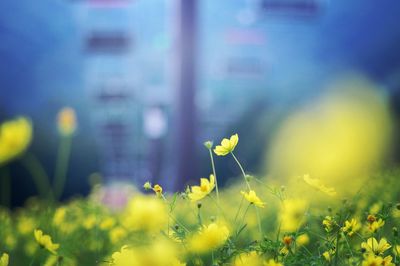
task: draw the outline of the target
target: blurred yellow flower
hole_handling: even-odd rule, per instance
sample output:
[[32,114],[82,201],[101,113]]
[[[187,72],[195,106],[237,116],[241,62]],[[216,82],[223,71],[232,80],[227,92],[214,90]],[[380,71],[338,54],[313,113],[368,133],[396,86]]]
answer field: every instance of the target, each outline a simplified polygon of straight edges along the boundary
[[76,114],[74,109],[70,107],[63,107],[58,114],[57,119],[58,125],[58,129],[61,134],[61,135],[68,136],[72,135],[76,130],[77,124],[76,118]]
[[191,191],[192,192],[188,193],[188,197],[192,200],[190,201],[197,201],[202,199],[210,193],[215,187],[215,179],[214,175],[211,174],[209,178],[209,180],[205,178],[201,178],[200,181],[200,186],[191,186]]
[[137,256],[133,250],[128,248],[128,246],[124,245],[119,252],[114,252],[112,255],[112,265],[119,266],[141,266],[138,264],[138,260]]
[[148,196],[137,196],[130,200],[127,205],[123,214],[122,220],[122,224],[127,228],[137,231],[156,232],[160,230],[167,225],[168,217],[167,211],[165,205],[160,199]]
[[296,239],[296,245],[299,246],[303,246],[308,244],[310,240],[309,236],[306,234],[301,234],[303,235],[299,235]]
[[330,188],[323,185],[319,179],[312,178],[308,175],[304,175],[303,178],[305,182],[309,185],[322,192],[330,196],[334,196],[337,194],[334,188]]
[[253,204],[258,207],[263,208],[264,208],[266,203],[262,202],[258,196],[256,194],[254,190],[251,190],[248,192],[241,191],[241,193],[245,198],[246,200],[250,202],[250,204]]
[[193,235],[189,241],[189,249],[194,252],[201,253],[207,252],[215,249],[223,245],[229,236],[229,231],[227,227],[223,225],[220,225],[216,223],[212,223],[207,226],[203,226],[200,231]]
[[304,216],[308,205],[306,201],[301,199],[287,199],[283,201],[282,207],[279,213],[279,219],[281,222],[281,230],[284,232],[291,232],[295,231],[306,221]]
[[396,256],[400,256],[400,245],[395,245],[393,248],[393,252]]
[[30,143],[32,138],[32,123],[28,118],[24,117],[20,117],[13,120],[7,121],[0,125],[0,165],[9,161],[13,159],[21,154],[26,150]]
[[233,266],[262,266],[264,265],[264,261],[262,257],[256,253],[258,252],[252,251],[248,253],[242,253],[238,256],[235,258]]
[[111,217],[107,217],[102,221],[101,222],[99,228],[103,230],[108,230],[112,228],[113,227],[115,223],[115,219]]
[[217,145],[214,150],[214,153],[219,156],[224,156],[228,154],[234,150],[237,144],[239,139],[238,134],[235,134],[231,136],[230,139],[225,138],[221,141],[221,145]]
[[328,232],[332,231],[333,227],[335,223],[335,222],[331,216],[325,216],[324,221],[323,219],[322,223],[326,232]]
[[9,262],[9,255],[7,253],[3,253],[1,257],[0,258],[0,266],[8,266]]
[[349,236],[351,236],[361,228],[361,226],[357,221],[357,220],[353,218],[349,221],[347,220],[345,221],[345,225],[341,228],[343,232],[347,234]]
[[376,255],[382,255],[387,249],[391,248],[391,246],[384,237],[379,242],[373,237],[370,238],[366,241],[368,242],[362,242],[361,245],[362,248],[365,249],[366,252],[375,254]]
[[160,197],[162,195],[163,189],[160,185],[156,184],[155,186],[154,184],[153,190],[156,194],[156,195]]
[[17,228],[20,233],[24,235],[29,234],[33,231],[35,227],[35,223],[34,219],[28,216],[24,216],[20,217],[17,224]]
[[283,264],[275,261],[276,260],[271,259],[267,262],[265,262],[264,266],[284,266]]
[[368,224],[368,228],[371,232],[375,233],[376,232],[381,228],[384,226],[385,222],[385,220],[384,222],[381,218],[377,220],[375,220],[373,221]]
[[127,234],[126,230],[123,228],[119,226],[114,228],[109,231],[109,235],[111,243],[115,244],[116,243],[122,240]]
[[42,231],[40,230],[34,230],[34,236],[37,242],[41,247],[46,249],[50,252],[54,254],[56,254],[56,250],[59,248],[59,244],[57,244],[53,243],[50,236],[48,235],[44,235]]

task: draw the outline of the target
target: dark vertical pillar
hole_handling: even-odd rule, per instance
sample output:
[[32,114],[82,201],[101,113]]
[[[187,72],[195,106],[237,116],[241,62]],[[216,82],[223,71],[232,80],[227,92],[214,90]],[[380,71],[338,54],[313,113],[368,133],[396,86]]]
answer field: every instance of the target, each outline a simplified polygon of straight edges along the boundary
[[179,74],[178,78],[177,105],[177,129],[176,140],[178,152],[178,174],[175,186],[175,189],[179,188],[181,189],[187,180],[193,178],[196,173],[195,139],[196,127],[196,109],[194,104],[196,87],[196,58],[197,26],[197,0],[177,0],[178,6],[178,67]]

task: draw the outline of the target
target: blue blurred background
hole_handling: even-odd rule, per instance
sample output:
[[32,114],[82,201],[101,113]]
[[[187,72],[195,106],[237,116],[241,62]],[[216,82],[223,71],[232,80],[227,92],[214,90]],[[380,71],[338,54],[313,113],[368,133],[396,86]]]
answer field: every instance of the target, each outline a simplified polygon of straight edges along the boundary
[[[380,92],[388,99],[395,122],[400,112],[400,2],[363,0],[343,1],[315,0],[241,0],[235,1],[195,0],[62,0],[20,1],[2,0],[0,6],[0,121],[22,114],[31,117],[34,123],[34,140],[30,149],[44,164],[50,176],[54,170],[55,156],[59,140],[56,124],[56,114],[64,105],[76,109],[79,125],[73,141],[72,154],[64,198],[89,192],[88,175],[99,171],[105,182],[127,181],[142,185],[145,180],[159,182],[169,189],[183,188],[189,181],[210,174],[208,153],[201,143],[209,139],[219,142],[221,138],[238,132],[241,140],[238,155],[250,172],[259,173],[265,169],[264,160],[272,135],[285,116],[300,106],[309,103],[323,92],[331,81],[349,73],[360,73],[380,86]],[[16,162],[11,165],[13,188],[13,204],[18,205],[35,192],[27,173]],[[217,169],[224,181],[238,173],[233,161],[217,158]],[[390,155],[389,161],[398,161],[395,147]]]

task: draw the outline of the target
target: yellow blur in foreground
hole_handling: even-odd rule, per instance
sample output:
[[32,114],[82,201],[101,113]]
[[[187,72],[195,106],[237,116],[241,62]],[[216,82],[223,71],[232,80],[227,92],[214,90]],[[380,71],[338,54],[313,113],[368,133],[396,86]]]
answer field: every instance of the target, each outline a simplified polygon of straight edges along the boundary
[[6,121],[0,125],[0,165],[9,161],[13,159],[23,153],[30,143],[32,138],[32,125],[29,119],[25,117],[20,117],[13,120]]
[[[308,173],[313,178],[321,180],[322,184],[334,188],[341,196],[347,192],[355,192],[362,184],[367,173],[380,163],[389,143],[391,126],[389,111],[385,99],[371,82],[360,77],[354,76],[337,82],[313,104],[305,107],[289,116],[282,124],[271,144],[273,143],[268,155],[268,169],[271,175],[280,178],[289,178],[288,182],[295,191],[293,192],[303,193],[311,189],[303,179],[298,177]],[[313,193],[306,193],[302,195],[313,195]]]

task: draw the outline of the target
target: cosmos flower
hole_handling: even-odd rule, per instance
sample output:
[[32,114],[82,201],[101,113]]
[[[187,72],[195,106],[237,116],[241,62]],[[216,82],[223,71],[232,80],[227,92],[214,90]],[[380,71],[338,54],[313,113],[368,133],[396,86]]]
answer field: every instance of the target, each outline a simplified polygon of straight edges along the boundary
[[200,186],[191,186],[191,192],[188,193],[188,196],[191,201],[197,201],[202,199],[210,193],[212,192],[212,191],[215,187],[215,179],[214,175],[211,174],[209,178],[210,179],[202,178],[200,180]]
[[248,192],[241,191],[241,193],[245,198],[248,201],[252,204],[253,204],[258,207],[263,208],[265,207],[265,203],[261,201],[259,197],[256,194],[254,190],[251,190]]
[[189,247],[191,251],[198,253],[202,253],[214,250],[219,247],[223,245],[229,236],[229,231],[227,227],[223,225],[220,225],[216,223],[212,223],[207,226],[203,226],[200,231],[193,235],[189,241]]
[[334,188],[330,188],[323,185],[319,179],[312,178],[308,175],[304,175],[303,178],[305,182],[309,185],[322,192],[330,196],[334,196],[337,194]]
[[366,242],[362,242],[361,245],[362,248],[366,250],[366,252],[375,254],[376,255],[381,255],[387,250],[390,248],[391,248],[391,246],[387,241],[385,238],[380,239],[379,243],[374,237],[370,237]]
[[239,139],[238,134],[235,134],[231,136],[230,139],[224,138],[221,142],[221,144],[216,146],[214,150],[214,153],[219,156],[224,156],[232,152],[235,148],[237,144]]
[[34,230],[34,236],[37,242],[41,247],[46,249],[50,252],[54,254],[56,254],[56,250],[59,248],[59,244],[57,244],[53,243],[51,237],[48,235],[42,234],[44,233],[40,230]]

